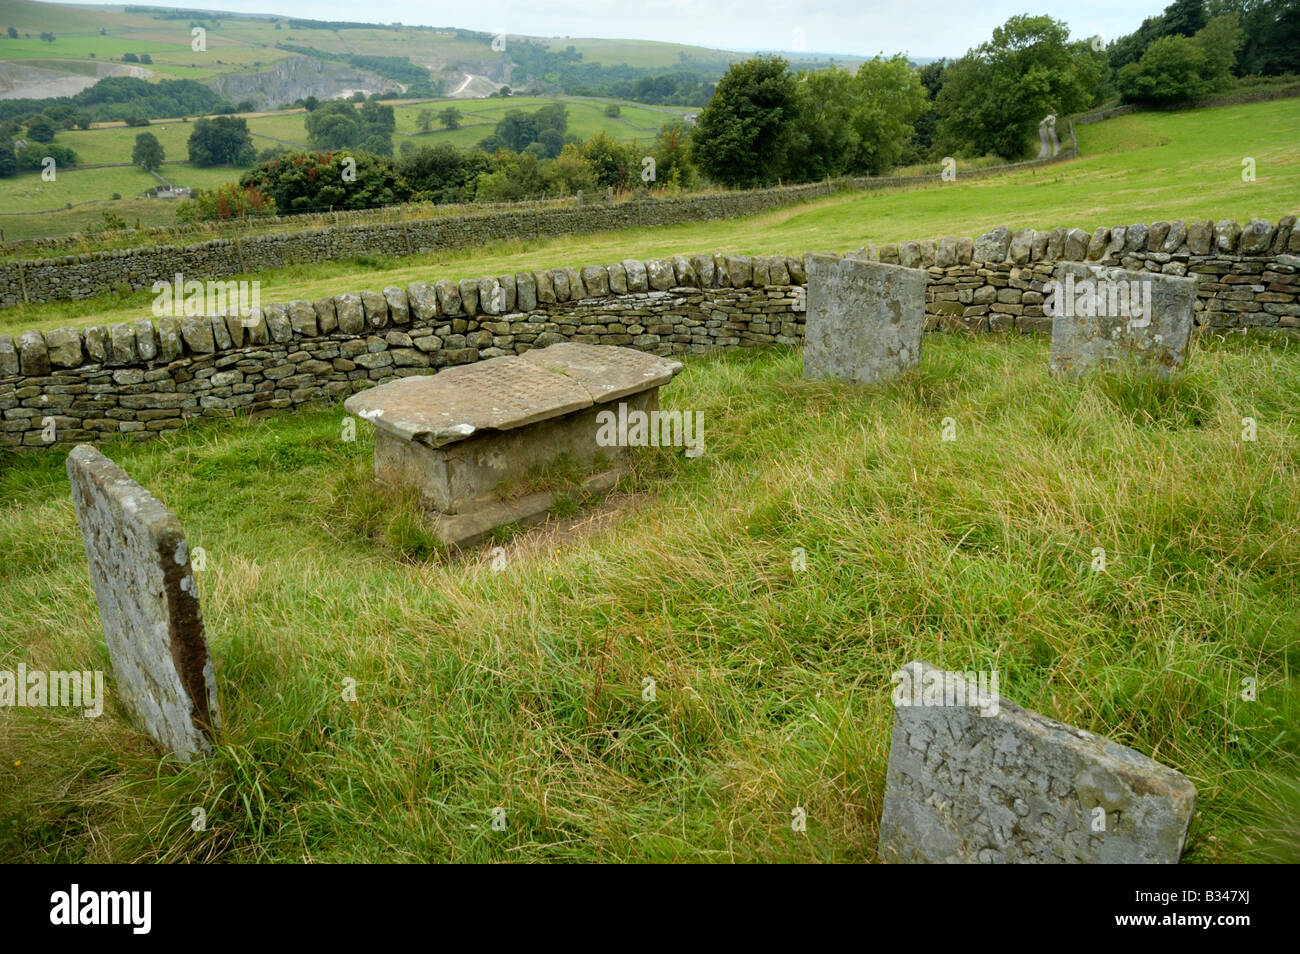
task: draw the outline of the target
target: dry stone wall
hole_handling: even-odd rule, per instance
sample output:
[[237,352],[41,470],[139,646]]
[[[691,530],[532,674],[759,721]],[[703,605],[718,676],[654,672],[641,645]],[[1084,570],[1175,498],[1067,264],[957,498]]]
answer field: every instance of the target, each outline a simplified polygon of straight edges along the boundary
[[[182,426],[189,419],[256,413],[338,398],[385,381],[565,341],[621,345],[663,355],[696,354],[723,348],[802,343],[806,278],[803,258],[698,254],[451,281],[447,279],[264,306],[249,313],[139,321],[0,336],[0,445],[45,448],[123,436],[141,440]],[[1300,236],[1290,215],[1274,225],[1264,220],[1141,224],[1110,229],[993,230],[983,235],[863,247],[848,256],[927,270],[926,330],[1050,332],[1043,289],[1058,261],[1093,261],[1197,279],[1197,325],[1212,329],[1262,328],[1300,334]]]

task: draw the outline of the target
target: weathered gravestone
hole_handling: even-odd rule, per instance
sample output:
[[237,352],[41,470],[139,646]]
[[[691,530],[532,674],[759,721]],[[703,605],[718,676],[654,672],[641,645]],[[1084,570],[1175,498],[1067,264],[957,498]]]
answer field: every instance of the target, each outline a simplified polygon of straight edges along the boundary
[[895,713],[878,850],[883,861],[908,863],[1177,863],[1196,807],[1196,790],[1185,776],[1129,748],[1024,709],[1000,697],[978,694],[967,678],[914,661],[895,674]]
[[833,379],[865,384],[886,380],[918,365],[925,318],[926,271],[901,266],[812,254],[805,258],[807,273],[807,303],[804,352],[804,379]]
[[215,679],[206,641],[186,537],[178,521],[158,500],[91,445],[79,445],[68,455],[67,470],[118,691],[134,722],[165,750],[184,760],[212,753],[209,736],[221,726]]
[[501,487],[563,457],[585,467],[600,462],[604,469],[585,478],[584,489],[602,491],[614,486],[629,448],[600,444],[597,416],[610,401],[626,406],[626,413],[656,411],[658,389],[683,368],[679,362],[626,348],[560,342],[550,347],[449,368],[431,376],[409,377],[354,394],[345,401],[345,410],[376,424],[375,475],[383,484],[416,487],[426,507],[436,512],[433,531],[448,545],[467,546],[482,541],[496,526],[540,521],[557,501],[555,495],[544,490],[508,501],[500,496]]
[[1077,376],[1101,367],[1129,362],[1165,377],[1182,366],[1193,320],[1196,295],[1196,279],[1072,262],[1058,264],[1053,280],[1045,290],[1044,311],[1052,317],[1050,372],[1063,376]]

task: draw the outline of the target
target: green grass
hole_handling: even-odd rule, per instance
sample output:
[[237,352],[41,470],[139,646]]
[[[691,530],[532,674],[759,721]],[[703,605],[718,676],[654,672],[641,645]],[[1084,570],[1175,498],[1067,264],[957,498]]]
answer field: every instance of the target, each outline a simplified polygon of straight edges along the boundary
[[76,152],[80,163],[84,165],[104,163],[130,162],[137,135],[147,132],[153,134],[163,147],[166,160],[187,159],[187,143],[193,128],[193,123],[177,121],[152,121],[148,127],[130,127],[123,125],[96,127],[86,130],[68,130],[59,132],[56,137],[56,143],[70,147]]
[[[409,282],[418,279],[475,277],[511,271],[606,262],[700,251],[718,251],[749,254],[801,254],[807,251],[843,251],[865,244],[958,235],[973,236],[1000,225],[1046,229],[1064,226],[1085,228],[1155,221],[1264,217],[1271,221],[1300,211],[1300,146],[1284,130],[1300,126],[1300,98],[1182,113],[1145,113],[1078,128],[1084,158],[1054,166],[976,179],[958,178],[954,183],[845,194],[741,219],[603,232],[536,241],[513,241],[397,259],[309,264],[244,276],[261,281],[263,301],[290,300]],[[147,313],[151,296],[144,292],[129,296],[0,309],[0,331],[129,320]],[[1257,181],[1241,182],[1241,156],[1256,158]]]
[[[215,758],[189,767],[163,761],[127,720],[108,677],[106,714],[94,721],[63,710],[12,709],[0,723],[0,856],[17,861],[866,861],[874,857],[890,735],[890,673],[915,657],[956,669],[998,669],[1005,698],[1138,749],[1188,775],[1200,794],[1185,861],[1197,863],[1298,859],[1296,814],[1286,812],[1287,780],[1296,777],[1300,567],[1300,360],[1295,350],[1251,340],[1194,346],[1188,374],[1167,386],[1104,376],[1073,385],[1049,379],[1043,337],[929,335],[920,370],[888,385],[862,389],[801,381],[801,354],[787,349],[690,359],[663,402],[704,413],[706,453],[694,461],[666,449],[638,453],[637,471],[604,510],[587,503],[576,524],[505,535],[506,570],[492,572],[489,551],[444,558],[409,500],[373,489],[369,427],[343,443],[340,407],[194,427],[154,443],[105,450],[176,513],[208,561],[198,580],[226,721]],[[0,668],[110,670],[60,453],[0,461]],[[807,810],[807,834],[790,831],[792,807]],[[1244,416],[1259,422],[1256,443],[1239,439]],[[1241,679],[1258,679],[1258,701],[1240,699]],[[206,810],[208,831],[191,832],[192,808]],[[506,832],[489,829],[494,807],[507,809]],[[940,441],[942,418],[957,420],[956,441]],[[1090,570],[1094,547],[1106,548],[1107,571]],[[792,571],[793,549],[807,551],[807,572]],[[656,680],[657,700],[642,701],[643,679]],[[343,701],[344,679],[356,680],[357,702]]]
[[[45,182],[39,172],[23,173],[5,181],[5,212],[10,213],[41,211],[58,208],[62,205],[109,199],[115,191],[123,197],[122,202],[160,184],[157,178],[136,166],[114,166],[88,169],[75,168],[58,170],[54,181]],[[159,174],[176,185],[209,188],[238,177],[241,171],[225,167],[199,168],[186,163],[164,165]],[[31,226],[31,220],[41,217],[4,215],[0,219],[0,228]],[[165,207],[162,224],[175,224],[175,202],[163,200],[156,203]],[[118,202],[105,201],[96,208],[117,210]],[[9,239],[21,237],[16,234],[6,234]]]

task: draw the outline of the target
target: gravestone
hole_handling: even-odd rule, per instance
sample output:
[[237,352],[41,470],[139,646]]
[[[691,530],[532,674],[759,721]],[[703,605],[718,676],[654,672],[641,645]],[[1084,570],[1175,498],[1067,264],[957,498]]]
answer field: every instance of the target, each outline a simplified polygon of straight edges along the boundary
[[830,379],[866,384],[891,378],[919,364],[925,313],[926,271],[875,262],[808,254],[806,258],[807,280],[807,303],[804,352],[804,378],[809,380]]
[[980,693],[967,677],[914,661],[894,675],[894,721],[878,852],[883,861],[912,863],[1177,863],[1196,807],[1196,790],[1186,777],[1136,751],[1020,707],[994,693]]
[[426,508],[436,512],[433,531],[448,545],[468,546],[481,541],[498,525],[540,521],[555,503],[555,495],[540,491],[515,500],[503,500],[499,488],[563,457],[586,468],[600,461],[604,469],[587,477],[583,488],[596,491],[612,488],[629,453],[627,447],[599,445],[597,420],[603,405],[617,401],[630,411],[656,411],[658,390],[683,368],[680,362],[626,348],[566,342],[544,348],[446,369],[434,375],[409,377],[354,394],[345,401],[345,410],[376,424],[375,473],[380,483],[416,488]]
[[1052,317],[1050,369],[1053,374],[1069,377],[1128,362],[1164,378],[1182,366],[1193,321],[1196,296],[1196,279],[1066,261],[1055,268],[1052,282],[1045,287],[1044,311]]
[[91,445],[79,445],[69,455],[66,465],[117,689],[133,721],[165,750],[184,760],[212,753],[209,736],[221,726],[214,673],[207,646],[186,537],[177,519],[153,496]]

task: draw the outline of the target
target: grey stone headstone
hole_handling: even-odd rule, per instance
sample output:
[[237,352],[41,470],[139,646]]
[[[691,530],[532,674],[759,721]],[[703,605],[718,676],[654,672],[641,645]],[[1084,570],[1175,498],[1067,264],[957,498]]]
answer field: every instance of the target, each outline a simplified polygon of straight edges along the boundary
[[67,457],[67,470],[119,696],[135,723],[165,750],[184,760],[211,753],[210,735],[221,727],[215,677],[207,646],[186,536],[178,520],[152,495],[92,446],[79,444]]
[[809,254],[806,261],[808,291],[804,359],[804,379],[834,379],[864,384],[887,380],[919,364],[925,313],[926,271],[887,264]]
[[1074,376],[1108,365],[1129,361],[1165,377],[1182,366],[1193,319],[1196,290],[1196,279],[1103,266],[1061,262],[1054,271],[1054,291],[1043,307],[1052,318],[1050,369],[1055,374]]
[[1196,788],[1182,774],[1112,741],[1022,708],[995,693],[981,694],[959,673],[947,673],[923,662],[911,662],[894,676],[894,721],[878,852],[883,861],[911,863],[1176,863],[1181,854],[1196,804]]

